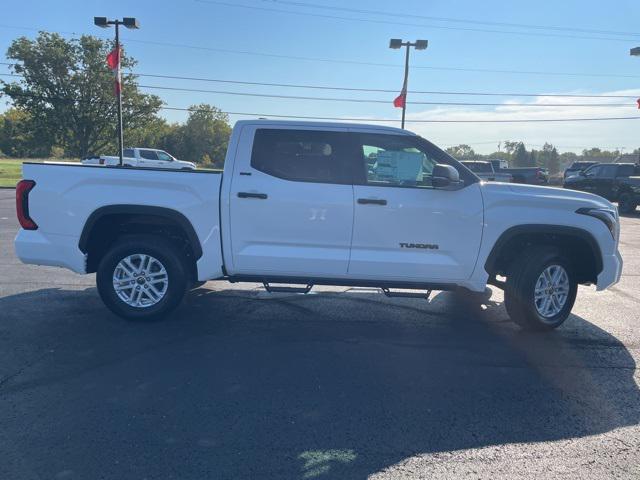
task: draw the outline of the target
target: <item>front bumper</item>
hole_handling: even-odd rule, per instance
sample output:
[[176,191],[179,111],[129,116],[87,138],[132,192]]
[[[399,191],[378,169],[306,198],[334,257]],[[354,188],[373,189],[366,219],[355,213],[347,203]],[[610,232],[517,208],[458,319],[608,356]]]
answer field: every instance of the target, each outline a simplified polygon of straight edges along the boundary
[[610,255],[603,255],[603,269],[597,277],[597,281],[596,290],[600,291],[604,290],[617,283],[620,279],[622,271],[623,261],[619,251],[616,250],[614,254]]

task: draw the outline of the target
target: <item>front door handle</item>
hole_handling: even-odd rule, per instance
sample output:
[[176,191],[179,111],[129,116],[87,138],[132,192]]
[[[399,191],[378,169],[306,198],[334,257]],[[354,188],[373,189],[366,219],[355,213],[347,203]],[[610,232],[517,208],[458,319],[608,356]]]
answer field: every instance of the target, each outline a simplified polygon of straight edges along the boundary
[[242,192],[238,192],[237,196],[240,198],[251,198],[262,199],[266,199],[268,198],[267,194],[261,193]]
[[362,198],[357,199],[358,204],[368,204],[383,205],[387,205],[387,200],[383,199]]

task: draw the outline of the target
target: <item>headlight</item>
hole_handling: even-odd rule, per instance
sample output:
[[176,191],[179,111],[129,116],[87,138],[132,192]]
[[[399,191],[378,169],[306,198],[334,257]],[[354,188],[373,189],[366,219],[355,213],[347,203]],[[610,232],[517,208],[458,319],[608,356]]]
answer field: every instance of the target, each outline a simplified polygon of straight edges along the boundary
[[600,220],[606,225],[610,232],[613,238],[616,239],[618,232],[618,215],[617,210],[613,209],[601,208],[596,208],[584,207],[577,210],[576,209],[576,213],[591,216]]

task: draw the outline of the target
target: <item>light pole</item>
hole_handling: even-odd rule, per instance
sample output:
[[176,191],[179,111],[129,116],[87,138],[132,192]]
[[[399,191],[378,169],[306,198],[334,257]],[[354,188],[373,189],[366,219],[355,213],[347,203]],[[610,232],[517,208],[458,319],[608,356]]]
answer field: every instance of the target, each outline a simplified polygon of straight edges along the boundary
[[105,17],[94,17],[94,24],[102,28],[107,28],[111,25],[115,25],[115,49],[117,62],[116,71],[116,85],[117,107],[117,121],[118,128],[117,128],[119,152],[119,166],[123,166],[123,132],[122,109],[122,100],[120,78],[120,55],[119,26],[123,24],[126,28],[133,29],[139,29],[139,24],[136,18],[129,17],[125,17],[121,20],[109,20]]
[[402,90],[400,96],[398,96],[394,102],[394,106],[402,106],[402,113],[401,128],[404,129],[405,122],[406,104],[408,80],[409,68],[409,51],[410,47],[415,47],[416,50],[425,50],[428,45],[428,40],[417,40],[414,42],[404,42],[400,39],[390,39],[389,48],[394,49],[399,49],[404,46],[406,47],[404,78]]

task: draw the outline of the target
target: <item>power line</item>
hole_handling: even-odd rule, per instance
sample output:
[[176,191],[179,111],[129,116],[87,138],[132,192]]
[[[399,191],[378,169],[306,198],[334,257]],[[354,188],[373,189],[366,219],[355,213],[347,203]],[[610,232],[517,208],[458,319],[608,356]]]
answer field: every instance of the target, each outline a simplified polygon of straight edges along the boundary
[[[248,55],[291,60],[331,63],[346,65],[351,65],[381,67],[402,68],[402,65],[396,64],[326,58],[289,55],[243,50],[227,49],[205,46],[126,38],[126,42],[178,48],[182,48],[233,54]],[[417,65],[411,68],[441,71],[447,71],[481,73],[495,73],[521,75],[560,76],[606,78],[626,78],[633,79],[640,78],[639,74],[593,73],[523,70],[509,70],[435,66]],[[40,31],[40,28],[0,25],[0,28],[10,28],[34,31]],[[57,33],[74,36],[81,35],[76,32],[57,31]]]
[[[412,119],[407,119],[407,123],[536,123],[561,122],[604,121],[639,120],[640,116],[634,117],[604,117],[570,118],[536,119],[508,119],[444,120]],[[398,122],[398,119],[386,118],[361,118],[343,117],[311,116],[257,113],[253,112],[243,112],[221,111],[229,115],[298,119],[313,120],[329,120],[351,122],[378,122],[393,123]],[[59,97],[54,97],[24,93],[13,93],[13,95],[35,98],[48,102],[53,103],[57,101],[64,103],[91,103],[77,100]],[[197,111],[206,111],[208,110],[190,107],[189,108],[183,107],[161,106],[159,109],[190,112]]]
[[[146,85],[139,85],[140,88],[158,89],[162,90],[192,92],[221,94],[223,95],[244,96],[266,98],[288,99],[318,101],[350,102],[357,103],[366,103],[391,104],[391,100],[322,97],[288,95],[270,94],[266,94],[242,92],[200,89],[173,87],[169,87]],[[505,106],[509,107],[513,106],[524,107],[597,107],[617,107],[636,108],[636,105],[622,104],[555,104],[511,103],[489,103],[467,102],[440,102],[418,101],[412,101],[408,103],[415,105],[431,105],[454,106]]]
[[[276,87],[341,91],[367,92],[390,93],[397,93],[397,89],[365,88],[338,86],[260,82],[220,79],[201,77],[192,77],[156,74],[149,74],[134,72],[130,72],[131,75],[142,77],[183,80],[245,85]],[[569,94],[535,93],[491,92],[436,91],[409,90],[409,93],[416,94],[441,95],[478,96],[500,96],[523,97],[592,98],[638,99],[638,95],[612,95],[590,94]],[[2,76],[20,77],[22,75],[12,74],[0,74]],[[0,65],[12,66],[16,63],[0,62]],[[192,91],[199,91],[195,89]],[[389,101],[384,100],[385,103]]]
[[562,38],[594,40],[624,42],[628,42],[632,39],[573,35],[567,35],[552,33],[530,32],[484,29],[480,28],[460,27],[426,24],[422,24],[372,19],[361,18],[306,12],[286,10],[268,7],[264,7],[225,2],[216,0],[195,0],[196,2],[210,4],[253,10],[259,10],[301,16],[312,17],[355,22],[407,26],[426,28],[487,33],[494,33],[512,35]]
[[542,30],[547,30],[570,31],[584,33],[621,35],[640,36],[640,33],[634,32],[626,32],[578,28],[566,26],[556,26],[515,23],[488,21],[462,19],[447,17],[442,17],[419,15],[414,12],[410,13],[402,13],[364,9],[357,9],[323,4],[283,0],[270,0],[270,2],[308,8],[313,8],[347,12],[354,13],[361,13],[386,16],[384,17],[416,18],[446,22],[509,27]]

